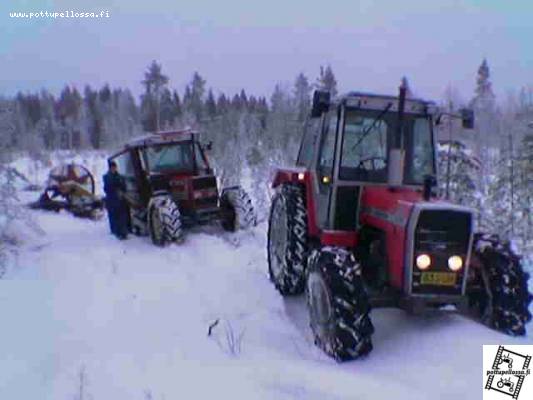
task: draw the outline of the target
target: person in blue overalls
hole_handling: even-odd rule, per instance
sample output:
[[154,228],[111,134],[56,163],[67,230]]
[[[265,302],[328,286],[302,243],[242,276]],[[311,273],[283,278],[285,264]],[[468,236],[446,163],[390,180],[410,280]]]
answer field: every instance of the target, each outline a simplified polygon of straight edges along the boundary
[[103,176],[104,186],[104,190],[106,195],[105,202],[106,205],[111,233],[122,240],[127,239],[128,232],[129,210],[128,205],[125,199],[126,185],[124,178],[119,174],[116,162],[111,160],[109,163],[109,171]]

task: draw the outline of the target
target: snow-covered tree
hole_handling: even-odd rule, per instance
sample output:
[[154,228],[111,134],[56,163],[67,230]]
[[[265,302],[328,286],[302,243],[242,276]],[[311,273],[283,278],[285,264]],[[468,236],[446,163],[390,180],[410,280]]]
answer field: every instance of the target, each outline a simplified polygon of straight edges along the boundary
[[308,116],[311,105],[311,91],[312,89],[308,79],[302,72],[296,78],[294,86],[294,97],[297,116],[298,121],[303,122]]
[[209,89],[205,105],[206,111],[208,118],[212,118],[216,116],[217,114],[217,107],[215,98],[212,89]]
[[452,202],[469,206],[476,204],[479,194],[476,185],[476,175],[479,168],[479,162],[462,142],[455,140],[443,140],[439,142],[438,152],[439,190],[445,197],[448,188],[448,199]]
[[329,91],[334,98],[337,94],[337,81],[333,72],[332,68],[328,65],[325,69],[322,65],[320,68],[320,73],[316,83],[316,88],[320,90]]
[[162,73],[162,65],[153,60],[144,75],[144,79],[142,83],[145,88],[145,91],[142,97],[143,126],[146,131],[156,131],[160,130],[160,106],[162,97],[169,80],[167,76]]
[[471,100],[470,105],[474,110],[476,121],[475,128],[475,139],[474,150],[476,155],[481,161],[483,165],[480,172],[482,176],[486,176],[492,165],[489,148],[496,147],[500,145],[499,117],[494,94],[492,88],[492,84],[490,80],[490,71],[487,60],[484,59],[477,72],[475,95]]
[[194,72],[192,79],[190,83],[186,89],[186,93],[184,97],[184,106],[193,118],[193,124],[198,122],[202,120],[204,112],[204,100],[206,93],[206,80],[202,78],[198,72]]

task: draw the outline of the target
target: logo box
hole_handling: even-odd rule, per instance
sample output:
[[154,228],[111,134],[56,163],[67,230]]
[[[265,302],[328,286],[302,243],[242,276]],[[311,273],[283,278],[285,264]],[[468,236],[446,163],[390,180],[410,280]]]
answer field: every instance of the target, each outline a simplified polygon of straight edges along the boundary
[[483,345],[483,400],[510,400],[533,399],[533,377],[531,377],[531,359],[533,355],[533,345]]

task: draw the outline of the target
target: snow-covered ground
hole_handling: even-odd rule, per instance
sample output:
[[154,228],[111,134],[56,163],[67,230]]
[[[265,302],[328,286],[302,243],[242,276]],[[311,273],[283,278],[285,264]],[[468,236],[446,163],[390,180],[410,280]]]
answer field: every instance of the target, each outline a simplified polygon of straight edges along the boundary
[[[45,233],[31,237],[22,243],[15,263],[0,282],[0,313],[2,317],[0,341],[0,399],[168,399],[429,399],[467,399],[482,398],[482,344],[533,344],[533,332],[522,338],[510,338],[458,315],[446,314],[429,317],[412,317],[399,310],[374,310],[371,315],[376,329],[373,352],[365,359],[338,365],[313,345],[303,298],[282,299],[268,280],[265,247],[265,224],[251,231],[227,234],[214,227],[191,232],[184,244],[161,248],[154,247],[147,238],[132,237],[124,243],[109,235],[106,220],[92,221],[77,219],[66,213],[57,214],[35,211],[34,216]],[[101,161],[90,159],[97,163],[98,179],[103,165]],[[217,319],[212,334],[208,336],[209,328]]]

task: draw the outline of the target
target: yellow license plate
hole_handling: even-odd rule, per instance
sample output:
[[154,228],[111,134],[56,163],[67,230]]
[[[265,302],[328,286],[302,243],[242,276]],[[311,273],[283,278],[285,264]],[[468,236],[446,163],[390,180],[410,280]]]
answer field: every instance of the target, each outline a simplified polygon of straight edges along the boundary
[[454,286],[456,283],[456,273],[440,272],[423,272],[421,276],[421,284],[428,285],[450,286]]

